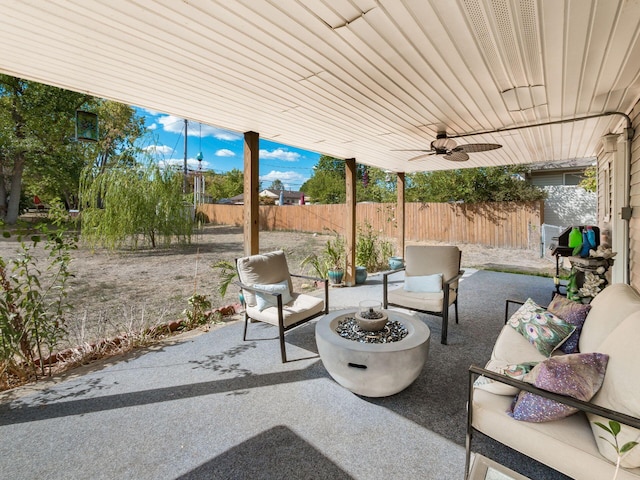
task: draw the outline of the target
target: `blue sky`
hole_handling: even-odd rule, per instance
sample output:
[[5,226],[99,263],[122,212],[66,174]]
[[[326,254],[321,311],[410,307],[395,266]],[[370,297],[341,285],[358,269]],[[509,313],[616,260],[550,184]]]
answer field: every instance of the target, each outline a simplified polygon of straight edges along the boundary
[[[187,161],[190,169],[198,169],[197,155],[201,151],[203,156],[202,169],[222,173],[235,168],[243,171],[243,135],[196,122],[189,122],[187,150]],[[274,180],[279,179],[289,190],[299,190],[302,184],[310,178],[320,155],[315,153],[260,139],[260,169],[259,173],[263,188],[268,188]],[[184,159],[184,119],[175,116],[137,108],[138,115],[145,118],[145,125],[148,131],[144,147],[160,164],[176,164],[182,167]]]

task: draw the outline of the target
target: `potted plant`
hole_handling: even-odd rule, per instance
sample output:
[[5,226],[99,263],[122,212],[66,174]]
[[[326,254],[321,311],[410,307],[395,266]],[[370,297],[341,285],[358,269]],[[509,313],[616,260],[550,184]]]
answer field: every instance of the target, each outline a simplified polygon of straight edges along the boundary
[[336,234],[334,238],[327,241],[323,255],[326,262],[329,282],[334,285],[341,284],[343,279],[345,266],[346,257],[345,244],[344,240],[340,235]]
[[378,239],[374,232],[370,222],[366,222],[358,228],[356,243],[356,273],[355,278],[356,284],[363,284],[366,280],[369,271],[375,271],[379,263],[379,252]]

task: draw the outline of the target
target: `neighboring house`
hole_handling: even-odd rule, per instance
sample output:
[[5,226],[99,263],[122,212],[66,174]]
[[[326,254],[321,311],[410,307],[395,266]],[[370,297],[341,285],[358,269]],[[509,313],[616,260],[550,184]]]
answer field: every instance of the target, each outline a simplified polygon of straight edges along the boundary
[[[285,191],[282,192],[283,198],[283,205],[299,205],[301,198],[304,198],[304,193],[297,191]],[[280,205],[280,191],[268,189],[263,189],[258,196],[273,199],[275,205]],[[226,202],[224,203],[240,204],[244,204],[244,198],[242,194],[227,199],[231,202]]]
[[531,184],[543,188],[547,193],[544,211],[544,224],[553,225],[564,228],[575,225],[597,225],[597,194],[593,192],[588,192],[579,186],[584,176],[585,169],[596,164],[596,158],[583,159],[557,162],[530,164],[526,180]]
[[280,198],[281,192],[283,199],[283,205],[297,205],[300,203],[300,199],[304,196],[303,192],[295,191],[284,191],[265,189],[259,193],[259,197],[265,197],[274,199],[275,205],[280,205]]

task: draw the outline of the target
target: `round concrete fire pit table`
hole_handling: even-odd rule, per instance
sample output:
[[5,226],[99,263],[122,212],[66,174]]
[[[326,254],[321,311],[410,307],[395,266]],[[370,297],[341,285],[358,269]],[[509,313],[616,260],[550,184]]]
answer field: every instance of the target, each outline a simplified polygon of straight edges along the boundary
[[419,375],[428,357],[430,336],[430,330],[423,322],[409,315],[396,311],[386,310],[390,321],[399,321],[407,330],[407,335],[399,341],[387,343],[363,343],[342,337],[336,332],[339,322],[355,315],[356,308],[331,312],[316,323],[316,341],[321,360],[332,378],[344,387],[359,395],[370,397],[380,397],[392,395],[401,391],[411,384]]

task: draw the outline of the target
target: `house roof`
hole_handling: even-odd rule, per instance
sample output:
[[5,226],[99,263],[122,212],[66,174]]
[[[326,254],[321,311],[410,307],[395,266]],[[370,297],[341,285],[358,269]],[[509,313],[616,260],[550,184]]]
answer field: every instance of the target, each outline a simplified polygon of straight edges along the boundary
[[[283,190],[282,193],[284,198],[287,199],[299,200],[302,196],[304,192],[297,191],[293,191]],[[281,192],[278,190],[268,189],[264,189],[259,193],[262,195],[266,193],[275,198],[279,198]]]
[[596,158],[585,158],[581,159],[574,159],[555,162],[547,162],[537,163],[529,165],[529,169],[532,171],[548,171],[552,170],[556,171],[561,170],[579,170],[581,171],[596,164]]
[[[140,106],[238,132],[254,131],[269,140],[393,171],[415,171],[565,160],[595,156],[604,133],[621,132],[625,118],[618,115],[590,118],[608,112],[629,113],[640,96],[640,2],[629,0],[282,0],[230,0],[177,2],[169,0],[54,0],[45,2],[0,0],[0,72]],[[501,144],[504,148],[472,154],[466,163],[449,162],[438,154],[410,161],[421,150],[427,150],[439,130],[444,130],[460,144],[480,142]],[[589,120],[511,130],[518,127],[585,117]]]

